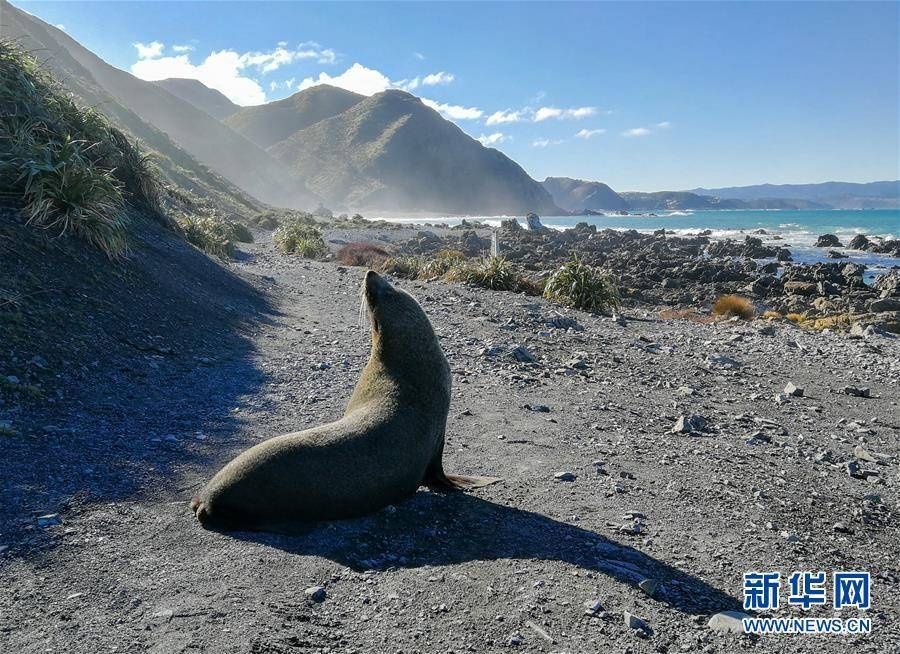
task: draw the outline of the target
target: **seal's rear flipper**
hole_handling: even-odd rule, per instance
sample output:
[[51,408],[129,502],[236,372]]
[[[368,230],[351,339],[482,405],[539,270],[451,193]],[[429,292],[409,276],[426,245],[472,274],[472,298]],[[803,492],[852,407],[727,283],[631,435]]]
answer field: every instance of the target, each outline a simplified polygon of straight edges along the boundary
[[451,474],[445,476],[446,480],[454,487],[464,489],[470,489],[479,488],[500,482],[501,478],[478,476],[471,476]]
[[424,483],[430,490],[438,492],[444,492],[463,489],[465,490],[483,487],[501,481],[500,478],[476,476],[470,476],[450,474],[444,474],[442,470],[439,475],[434,475],[425,480]]

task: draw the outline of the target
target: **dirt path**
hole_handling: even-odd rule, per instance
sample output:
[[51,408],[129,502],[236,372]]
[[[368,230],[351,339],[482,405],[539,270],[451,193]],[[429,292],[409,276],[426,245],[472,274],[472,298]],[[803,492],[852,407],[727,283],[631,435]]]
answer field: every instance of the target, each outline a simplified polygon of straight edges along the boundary
[[[80,461],[67,462],[65,502],[29,500],[27,484],[4,480],[31,513],[59,513],[59,523],[41,527],[31,514],[19,516],[0,544],[0,650],[11,652],[488,652],[508,650],[570,652],[724,652],[748,649],[753,640],[708,629],[706,617],[740,600],[742,573],[752,570],[868,570],[873,574],[872,635],[763,637],[754,647],[765,652],[885,652],[900,649],[900,541],[897,464],[900,459],[900,342],[896,339],[852,340],[779,326],[769,335],[756,324],[632,321],[625,325],[509,293],[487,293],[445,283],[401,283],[420,300],[437,329],[455,377],[445,459],[447,470],[501,476],[505,482],[469,494],[435,495],[422,489],[414,499],[366,519],[325,525],[299,537],[205,532],[193,520],[186,500],[230,456],[261,439],[337,418],[367,357],[368,334],[357,324],[362,271],[281,257],[265,244],[250,246],[233,268],[239,277],[271,298],[274,311],[242,328],[240,341],[209,344],[209,354],[143,352],[135,365],[145,374],[128,382],[129,404],[104,407],[102,397],[71,411],[30,455],[38,468],[45,457],[65,457],[65,433],[77,439],[93,428],[117,434],[124,452],[141,449],[104,489],[104,470],[84,472]],[[708,430],[692,435],[671,432],[678,416],[695,414],[705,417]],[[860,462],[868,478],[850,477],[844,466],[858,445],[880,462]],[[650,635],[626,627],[625,610],[647,621]],[[805,388],[804,396],[773,400],[789,381]],[[509,352],[520,344],[534,356],[534,363],[518,363]],[[839,393],[845,385],[870,387],[871,399]],[[318,584],[326,588],[325,601],[315,602],[303,591]],[[658,582],[652,597],[636,586],[644,578]]]

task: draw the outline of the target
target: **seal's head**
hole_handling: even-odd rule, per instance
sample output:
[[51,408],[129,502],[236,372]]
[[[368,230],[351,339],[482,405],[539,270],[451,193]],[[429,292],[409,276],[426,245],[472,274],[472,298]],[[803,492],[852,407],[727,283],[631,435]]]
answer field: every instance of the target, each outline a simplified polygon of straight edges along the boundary
[[373,346],[383,351],[416,350],[426,346],[430,348],[435,342],[436,338],[427,316],[416,300],[406,292],[395,288],[383,277],[370,269],[365,276],[364,291],[371,326]]

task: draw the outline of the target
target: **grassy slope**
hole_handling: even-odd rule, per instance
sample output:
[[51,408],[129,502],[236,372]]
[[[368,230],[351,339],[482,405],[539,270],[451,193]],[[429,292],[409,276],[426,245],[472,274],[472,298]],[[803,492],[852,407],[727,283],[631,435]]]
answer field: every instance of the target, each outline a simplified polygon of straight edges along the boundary
[[39,56],[54,75],[86,105],[96,107],[108,115],[115,123],[143,141],[172,163],[161,162],[174,184],[203,196],[234,196],[222,199],[230,204],[260,205],[251,198],[237,199],[242,190],[270,204],[302,207],[315,204],[315,198],[305,191],[303,184],[263,151],[204,112],[153,83],[145,82],[109,65],[61,31],[0,0],[0,24],[5,39],[14,39],[23,47]]

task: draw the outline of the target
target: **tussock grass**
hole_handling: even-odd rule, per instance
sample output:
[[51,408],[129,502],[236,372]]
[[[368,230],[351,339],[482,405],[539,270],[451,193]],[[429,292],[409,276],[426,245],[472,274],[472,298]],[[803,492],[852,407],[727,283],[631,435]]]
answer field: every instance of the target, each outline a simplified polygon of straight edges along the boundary
[[316,259],[324,258],[328,252],[321,232],[318,228],[311,225],[302,219],[294,219],[284,223],[273,233],[273,242],[278,250],[287,254],[295,254],[305,258]]
[[437,252],[431,257],[423,261],[419,275],[419,279],[438,279],[446,276],[454,270],[465,266],[467,261],[464,253],[458,250],[450,249],[444,249]]
[[737,317],[744,320],[751,320],[755,315],[755,308],[751,300],[742,296],[736,295],[724,295],[716,299],[712,306],[712,314],[728,318],[733,317]]
[[381,272],[403,278],[410,279],[418,279],[420,275],[425,262],[421,257],[411,256],[397,256],[386,259],[381,266]]
[[381,266],[385,260],[390,257],[389,252],[382,247],[369,243],[357,242],[345,245],[336,253],[336,258],[340,263],[350,266],[362,266],[375,269]]
[[54,237],[73,235],[100,249],[110,258],[117,258],[127,251],[127,205],[159,212],[158,177],[150,158],[97,111],[80,107],[42,70],[34,58],[11,43],[0,40],[0,193],[21,204],[27,222]]
[[[233,257],[235,250],[235,242],[252,242],[252,236],[246,226],[221,219],[213,215],[187,215],[178,222],[187,241],[211,255],[224,259]],[[241,239],[249,237],[249,241]]]
[[619,306],[620,302],[618,291],[611,278],[599,269],[584,263],[574,254],[571,259],[553,272],[546,282],[543,293],[545,297],[564,305],[591,311],[603,311]]
[[513,291],[518,290],[518,275],[512,263],[499,255],[472,262],[467,262],[452,268],[448,274],[448,279],[466,282],[484,288],[492,290],[502,290]]

